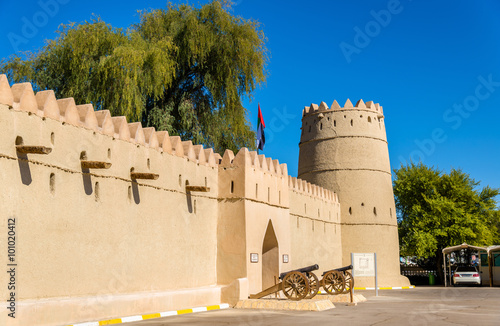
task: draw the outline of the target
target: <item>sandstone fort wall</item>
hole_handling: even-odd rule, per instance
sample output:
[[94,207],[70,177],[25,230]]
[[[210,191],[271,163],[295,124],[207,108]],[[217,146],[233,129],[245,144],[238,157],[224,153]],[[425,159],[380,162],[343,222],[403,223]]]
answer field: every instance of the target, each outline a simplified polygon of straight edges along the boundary
[[[327,270],[341,265],[341,230],[339,217],[340,203],[334,192],[289,176],[286,165],[243,148],[236,155],[228,150],[222,156],[201,146],[150,128],[142,128],[141,123],[128,123],[124,117],[112,117],[107,110],[94,111],[91,105],[76,105],[72,99],[56,99],[52,90],[34,93],[29,83],[9,85],[4,75],[0,75],[0,192],[2,218],[0,222],[0,243],[6,243],[8,218],[16,218],[16,255],[18,288],[16,292],[18,318],[8,320],[8,325],[56,325],[98,320],[228,302],[233,303],[268,286],[280,272],[315,263]],[[48,154],[23,153],[27,146],[38,146],[37,150]],[[8,284],[8,274],[0,275],[0,284]],[[8,298],[7,288],[2,285],[0,292],[2,298]],[[250,262],[251,253],[258,255],[258,262]],[[4,267],[8,263],[6,255],[1,258]]]

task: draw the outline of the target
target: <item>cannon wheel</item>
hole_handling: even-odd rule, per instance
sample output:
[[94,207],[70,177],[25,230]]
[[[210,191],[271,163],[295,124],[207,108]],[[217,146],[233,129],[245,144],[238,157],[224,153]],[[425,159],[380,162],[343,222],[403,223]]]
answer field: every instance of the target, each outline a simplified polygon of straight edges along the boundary
[[310,291],[309,282],[305,275],[297,271],[293,271],[285,275],[282,282],[282,290],[286,297],[291,300],[297,301],[305,298]]
[[318,278],[313,272],[309,272],[307,273],[306,274],[307,279],[308,278],[310,290],[309,291],[305,298],[306,299],[310,299],[314,297],[318,292],[320,287],[320,283]]
[[349,271],[344,271],[345,285],[344,293],[348,293],[350,290],[350,289],[354,287],[354,279],[352,275]]
[[333,270],[328,272],[324,275],[323,282],[323,287],[328,294],[340,294],[344,291],[345,287],[345,279],[342,273],[338,271]]

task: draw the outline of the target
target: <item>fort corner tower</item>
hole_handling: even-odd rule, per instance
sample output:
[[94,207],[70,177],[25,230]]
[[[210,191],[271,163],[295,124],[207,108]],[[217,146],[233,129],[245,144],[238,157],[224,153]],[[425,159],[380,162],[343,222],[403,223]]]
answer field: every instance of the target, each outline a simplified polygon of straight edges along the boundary
[[[335,100],[330,109],[323,101],[319,106],[315,104],[304,108],[302,122],[298,174],[299,178],[333,191],[338,194],[340,203],[340,216],[342,244],[342,260],[344,265],[350,264],[350,254],[376,252],[378,266],[379,286],[409,286],[408,278],[400,276],[398,231],[386,134],[382,107],[378,103],[358,101],[354,107],[348,98],[343,108]],[[356,286],[361,287],[372,287],[374,283],[373,277],[356,277]]]

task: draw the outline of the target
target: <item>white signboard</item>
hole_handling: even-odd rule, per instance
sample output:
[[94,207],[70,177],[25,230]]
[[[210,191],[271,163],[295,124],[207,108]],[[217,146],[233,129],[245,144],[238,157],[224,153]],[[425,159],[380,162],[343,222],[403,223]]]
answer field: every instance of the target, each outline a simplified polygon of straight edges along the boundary
[[354,277],[371,277],[375,276],[375,253],[352,253],[352,262],[353,268],[352,273]]

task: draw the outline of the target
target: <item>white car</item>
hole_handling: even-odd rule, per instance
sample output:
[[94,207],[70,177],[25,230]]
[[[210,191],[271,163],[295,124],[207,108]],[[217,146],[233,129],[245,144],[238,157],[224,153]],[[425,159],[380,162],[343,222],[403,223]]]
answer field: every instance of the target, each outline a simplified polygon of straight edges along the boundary
[[460,266],[458,267],[457,267],[453,275],[453,279],[454,285],[465,284],[470,284],[481,285],[481,279],[479,271],[478,272],[477,267],[473,266]]

